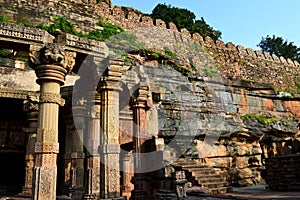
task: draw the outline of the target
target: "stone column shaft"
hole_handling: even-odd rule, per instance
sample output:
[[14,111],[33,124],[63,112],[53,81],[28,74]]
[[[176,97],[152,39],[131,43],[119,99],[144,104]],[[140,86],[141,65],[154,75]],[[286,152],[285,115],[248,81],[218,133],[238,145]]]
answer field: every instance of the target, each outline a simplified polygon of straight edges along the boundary
[[101,185],[101,198],[113,198],[120,197],[120,184],[119,155],[120,151],[119,138],[119,102],[119,95],[118,91],[110,91],[106,90],[101,92],[102,97],[101,116],[101,126],[102,130],[101,145],[101,154],[102,152],[101,161],[101,176],[103,179]]
[[[59,152],[58,135],[58,116],[59,106],[58,104],[49,102],[49,103],[41,101],[38,119],[37,141],[35,144],[35,150],[36,156],[34,174],[35,175],[33,184],[34,186],[33,199],[40,200],[48,199],[52,200],[56,199],[56,184],[57,168],[56,164],[57,160],[57,153]],[[54,98],[54,96],[58,97],[60,90],[60,83],[45,83],[41,85],[41,99],[44,99],[43,95],[47,93]]]
[[27,135],[26,155],[25,158],[26,165],[25,172],[25,183],[23,189],[22,194],[29,195],[31,195],[32,191],[33,172],[35,155],[34,150],[36,139],[37,128],[38,106],[37,104],[33,105],[29,105],[33,103],[29,102],[28,102],[24,105],[24,109],[27,112],[28,128],[25,128],[24,131]]
[[100,194],[100,156],[99,152],[100,138],[100,103],[101,99],[99,94],[95,92],[90,92],[90,101],[88,102],[89,116],[87,116],[87,134],[86,139],[87,149],[87,153],[86,157],[87,161],[87,166],[85,178],[86,185],[85,186],[85,193],[83,199],[95,199],[99,198]]
[[101,105],[101,125],[102,131],[100,136],[101,170],[101,176],[102,180],[101,185],[101,190],[100,197],[103,199],[120,199],[121,194],[120,179],[120,160],[119,153],[120,155],[119,132],[119,101],[120,81],[122,74],[122,69],[124,64],[124,60],[110,59],[107,74],[101,79],[100,83]]
[[148,169],[148,162],[150,161],[145,160],[142,154],[148,152],[147,146],[150,147],[146,143],[151,139],[151,135],[148,134],[147,129],[147,110],[151,107],[151,102],[148,98],[148,86],[141,84],[137,92],[135,97],[131,101],[131,105],[133,112],[133,120],[134,124],[133,126],[133,130],[134,154],[135,152],[134,161],[134,169],[135,171],[133,180],[134,186],[134,190],[131,199],[138,200],[147,199],[151,199],[151,195],[149,191],[148,182],[149,178]]
[[84,152],[83,139],[85,125],[84,118],[85,110],[83,106],[75,106],[77,107],[73,107],[73,116],[75,125],[72,134],[73,139],[72,142],[71,165],[72,172],[71,179],[71,183],[72,189],[75,193],[79,194],[83,193],[84,185],[84,160],[85,156]]

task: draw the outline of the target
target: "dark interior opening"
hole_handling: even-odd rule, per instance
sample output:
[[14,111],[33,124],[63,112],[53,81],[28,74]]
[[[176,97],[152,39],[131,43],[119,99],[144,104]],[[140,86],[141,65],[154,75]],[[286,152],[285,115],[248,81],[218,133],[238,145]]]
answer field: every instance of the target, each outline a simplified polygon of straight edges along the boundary
[[24,185],[25,179],[25,156],[26,138],[23,129],[25,118],[23,112],[23,100],[5,98],[7,99],[0,98],[1,109],[0,114],[0,179],[0,195],[10,195],[19,193]]

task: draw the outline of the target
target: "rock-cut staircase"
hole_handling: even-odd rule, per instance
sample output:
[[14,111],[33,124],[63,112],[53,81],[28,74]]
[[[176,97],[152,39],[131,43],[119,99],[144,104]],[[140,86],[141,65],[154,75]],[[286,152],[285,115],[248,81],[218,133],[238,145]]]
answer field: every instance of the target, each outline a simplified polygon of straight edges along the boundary
[[219,194],[226,193],[227,191],[227,187],[226,187],[228,184],[226,180],[226,176],[227,174],[223,172],[223,173],[211,167],[209,167],[204,164],[198,163],[191,159],[184,158],[180,158],[172,164],[176,171],[177,170],[181,170],[185,171],[186,177],[189,182],[191,182],[193,186],[196,186],[207,189],[203,191],[205,191],[212,194]]

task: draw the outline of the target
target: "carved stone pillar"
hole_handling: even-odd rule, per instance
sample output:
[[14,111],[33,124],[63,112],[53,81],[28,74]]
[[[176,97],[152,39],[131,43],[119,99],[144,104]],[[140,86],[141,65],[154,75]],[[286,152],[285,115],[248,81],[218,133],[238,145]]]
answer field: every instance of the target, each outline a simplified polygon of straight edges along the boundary
[[73,113],[74,123],[76,123],[72,133],[72,143],[71,164],[71,181],[72,197],[81,197],[84,192],[84,162],[85,156],[84,151],[83,140],[85,125],[85,116],[86,112],[85,107],[78,105],[72,108]]
[[108,69],[105,75],[101,78],[99,88],[100,86],[101,102],[101,125],[102,131],[100,137],[101,171],[100,169],[101,177],[101,184],[100,197],[103,199],[121,199],[120,174],[120,163],[119,156],[120,152],[119,135],[119,101],[120,81],[124,64],[123,60],[114,59],[110,59]]
[[87,162],[87,167],[85,175],[85,193],[83,197],[84,200],[97,199],[100,195],[100,156],[99,152],[100,138],[100,106],[101,98],[99,93],[95,92],[90,92],[90,97],[88,103],[87,101],[87,106],[89,110],[89,113],[87,117],[87,129],[88,129],[86,138],[87,152],[86,158]]
[[151,136],[147,131],[147,111],[151,106],[152,103],[148,97],[148,86],[142,83],[136,92],[135,90],[134,96],[131,100],[131,105],[133,112],[133,119],[134,123],[133,128],[134,154],[135,152],[134,161],[134,169],[135,173],[132,181],[134,185],[134,189],[131,199],[137,200],[148,199],[152,199],[150,190],[149,186],[150,174],[146,172],[148,172],[148,162],[142,154],[151,151]]
[[72,52],[66,52],[64,46],[54,43],[49,43],[44,47],[30,46],[30,51],[29,55],[30,61],[30,65],[35,71],[38,78],[36,82],[40,85],[40,99],[38,121],[37,140],[35,144],[35,163],[33,183],[33,190],[32,199],[37,200],[56,200],[57,156],[59,151],[58,134],[58,122],[59,106],[63,106],[64,102],[60,95],[60,86],[64,84],[65,77],[72,68],[74,64],[76,53]]
[[34,147],[36,140],[37,127],[38,115],[38,99],[34,97],[28,97],[28,99],[24,101],[24,106],[23,108],[27,118],[28,124],[27,128],[24,128],[24,131],[27,135],[26,155],[25,158],[26,165],[25,172],[25,183],[23,188],[22,195],[31,195],[32,191],[33,172],[34,166],[34,157],[35,159]]

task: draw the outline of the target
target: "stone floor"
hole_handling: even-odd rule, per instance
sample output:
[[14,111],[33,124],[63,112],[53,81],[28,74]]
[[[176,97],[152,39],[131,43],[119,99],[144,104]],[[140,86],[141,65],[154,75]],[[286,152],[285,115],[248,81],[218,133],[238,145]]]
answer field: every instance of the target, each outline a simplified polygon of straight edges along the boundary
[[[261,185],[257,186],[238,188],[232,188],[232,192],[226,194],[218,195],[213,195],[213,196],[202,194],[192,194],[188,196],[185,200],[225,200],[223,199],[230,200],[300,200],[300,191],[290,192],[282,192],[266,190],[264,185]],[[0,200],[27,200],[31,198],[17,197],[0,197]],[[58,199],[62,200],[65,198],[59,198]]]
[[191,200],[220,200],[224,199],[231,200],[300,200],[300,191],[290,192],[285,192],[271,191],[266,189],[265,185],[259,185],[257,186],[246,187],[238,188],[232,188],[232,192],[226,194],[210,196],[191,196]]

